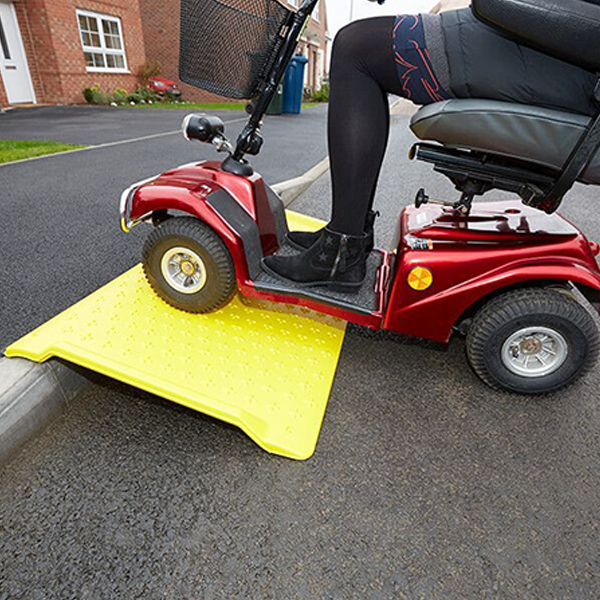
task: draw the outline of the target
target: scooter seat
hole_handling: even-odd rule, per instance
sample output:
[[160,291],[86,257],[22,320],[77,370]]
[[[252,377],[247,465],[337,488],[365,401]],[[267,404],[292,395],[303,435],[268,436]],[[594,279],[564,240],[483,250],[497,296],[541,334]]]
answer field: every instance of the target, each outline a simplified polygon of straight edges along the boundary
[[[422,107],[411,119],[411,129],[419,139],[438,142],[446,147],[479,151],[503,156],[560,170],[564,165],[590,121],[590,117],[546,108],[490,100],[455,99]],[[600,184],[600,151],[594,157],[580,178],[585,183]]]

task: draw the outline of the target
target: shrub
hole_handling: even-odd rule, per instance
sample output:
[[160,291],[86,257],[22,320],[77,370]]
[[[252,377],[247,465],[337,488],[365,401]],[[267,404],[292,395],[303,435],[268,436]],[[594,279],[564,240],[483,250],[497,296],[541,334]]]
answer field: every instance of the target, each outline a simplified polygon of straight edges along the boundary
[[98,85],[96,85],[83,89],[83,94],[84,98],[88,103],[93,104],[104,104],[108,103],[107,99],[103,93]]
[[102,105],[121,105],[134,103],[134,104],[159,102],[160,99],[155,92],[147,88],[139,86],[132,92],[127,91],[126,89],[120,88],[115,89],[113,93],[103,93],[98,85],[94,85],[83,90],[83,95],[86,101],[91,104]]
[[143,87],[139,87],[135,89],[135,93],[139,94],[142,100],[146,102],[150,101],[154,102],[159,101],[159,96],[152,90],[148,88]]
[[310,94],[309,101],[316,102],[328,102],[329,100],[330,90],[329,83],[323,83],[320,89],[314,91]]
[[126,100],[129,103],[140,104],[143,99],[141,94],[137,93],[137,91],[127,95]]
[[87,103],[92,103],[93,97],[93,91],[91,87],[88,87],[83,90],[83,96]]

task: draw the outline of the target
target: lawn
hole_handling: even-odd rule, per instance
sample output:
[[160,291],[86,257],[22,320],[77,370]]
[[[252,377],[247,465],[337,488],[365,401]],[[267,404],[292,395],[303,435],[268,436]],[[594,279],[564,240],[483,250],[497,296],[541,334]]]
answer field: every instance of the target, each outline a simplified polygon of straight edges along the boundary
[[32,141],[0,140],[0,163],[5,163],[23,159],[45,155],[85,147],[64,143],[45,141]]
[[[135,107],[148,108],[186,109],[195,110],[234,110],[241,111],[245,110],[246,103],[244,102],[201,103],[191,103],[159,102],[151,104],[136,104]],[[321,105],[321,103],[312,102],[302,103],[302,108],[308,108]],[[127,108],[129,105],[125,105]]]

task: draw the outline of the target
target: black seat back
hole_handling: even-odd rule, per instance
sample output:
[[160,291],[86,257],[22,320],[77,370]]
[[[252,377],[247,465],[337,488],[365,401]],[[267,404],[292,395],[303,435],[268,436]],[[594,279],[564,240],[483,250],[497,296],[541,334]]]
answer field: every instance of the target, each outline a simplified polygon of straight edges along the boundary
[[472,0],[472,11],[478,19],[510,36],[518,42],[594,72],[600,71],[600,0]]

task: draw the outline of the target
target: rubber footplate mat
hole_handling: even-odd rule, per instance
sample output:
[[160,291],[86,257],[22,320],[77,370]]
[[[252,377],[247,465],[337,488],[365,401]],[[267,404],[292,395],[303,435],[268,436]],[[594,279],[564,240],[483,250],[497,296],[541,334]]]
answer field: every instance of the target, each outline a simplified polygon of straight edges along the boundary
[[[314,287],[310,288],[299,286],[293,282],[281,279],[264,271],[254,280],[256,290],[311,299],[360,314],[371,315],[378,307],[378,295],[376,289],[378,270],[383,261],[384,254],[378,250],[373,250],[367,260],[367,277],[361,288],[354,293],[335,292],[323,287]],[[289,256],[299,253],[290,246],[286,244],[275,255],[282,256]]]
[[238,426],[260,446],[269,452],[296,459],[308,459],[315,450],[345,333],[345,322],[293,307],[288,311],[279,303],[276,311],[264,310],[235,298],[229,306],[212,315],[191,315],[168,306],[151,291],[138,265],[13,344],[5,351],[8,357],[18,356],[39,362],[58,357]]

